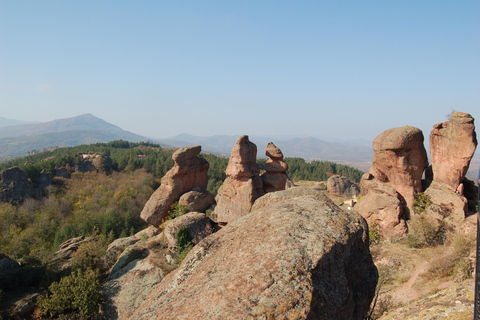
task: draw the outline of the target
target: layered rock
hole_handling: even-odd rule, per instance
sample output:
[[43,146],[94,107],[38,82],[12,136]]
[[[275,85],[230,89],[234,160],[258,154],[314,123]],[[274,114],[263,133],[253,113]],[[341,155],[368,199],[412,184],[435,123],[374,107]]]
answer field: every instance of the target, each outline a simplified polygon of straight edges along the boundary
[[283,161],[283,153],[273,142],[269,142],[265,150],[265,155],[269,157],[269,158],[265,164],[265,173],[262,174],[263,186],[266,193],[278,191],[286,189],[286,185],[288,177],[286,173],[288,169],[288,165]]
[[368,248],[368,227],[364,219],[358,214],[341,210],[321,192],[306,188],[298,187],[268,194],[256,201],[251,213],[232,222],[216,233],[204,239],[193,248],[177,270],[168,274],[150,294],[132,316],[131,319],[275,319],[327,319],[348,320],[363,319],[373,298],[378,276]]
[[145,205],[140,215],[142,219],[151,224],[158,227],[166,216],[171,205],[177,201],[184,194],[196,188],[198,190],[206,190],[208,179],[207,174],[209,167],[208,163],[205,159],[197,157],[201,150],[201,146],[195,146],[178,149],[172,156],[175,164],[172,169],[165,174],[161,181],[161,185],[152,195]]
[[219,222],[230,222],[250,212],[252,206],[256,199],[264,194],[262,178],[259,177],[260,168],[256,161],[257,148],[255,144],[249,141],[248,135],[240,136],[232,150],[228,165],[225,172],[227,177],[218,191],[215,199],[217,203],[214,214]]
[[459,191],[460,194],[462,180],[464,179],[477,146],[477,141],[474,123],[474,119],[470,114],[459,112],[454,112],[450,120],[442,123],[436,124],[430,135],[430,150],[432,162],[433,180],[436,182],[445,184],[454,191]]
[[327,191],[332,195],[343,197],[357,197],[360,193],[360,187],[356,184],[351,182],[348,178],[339,175],[335,175],[330,177],[327,181]]

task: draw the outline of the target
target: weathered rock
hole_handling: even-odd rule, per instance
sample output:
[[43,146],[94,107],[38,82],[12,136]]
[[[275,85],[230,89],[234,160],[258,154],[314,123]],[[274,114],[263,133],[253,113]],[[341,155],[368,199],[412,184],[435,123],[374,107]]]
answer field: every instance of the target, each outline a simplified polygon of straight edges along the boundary
[[180,196],[196,188],[200,190],[206,190],[208,179],[207,174],[209,167],[208,162],[204,159],[197,156],[201,150],[201,146],[192,146],[194,147],[181,148],[172,155],[172,158],[175,162],[173,168],[165,174],[161,181],[161,185],[152,195],[145,205],[141,213],[141,218],[154,226],[158,227],[166,216],[171,205],[179,200]]
[[178,269],[168,275],[150,294],[130,319],[325,319],[348,320],[363,319],[373,297],[378,276],[368,248],[368,227],[364,219],[358,214],[341,210],[320,191],[298,187],[287,190],[268,194],[257,200],[251,213],[230,223],[219,231],[204,239],[192,249]]
[[216,231],[215,225],[213,223],[204,213],[194,212],[190,212],[188,213],[176,218],[169,222],[164,231],[166,241],[169,247],[174,250],[177,246],[177,238],[176,236],[179,229],[183,227],[187,227],[190,235],[192,239],[192,243],[196,244],[202,240],[202,239]]
[[114,272],[110,276],[102,286],[102,292],[106,300],[103,307],[104,312],[108,319],[128,319],[133,313],[144,301],[153,289],[162,281],[164,274],[161,269],[154,265],[148,258],[139,257],[130,261],[125,265]]
[[2,253],[0,253],[0,283],[1,283],[13,272],[21,268],[21,267],[18,263]]
[[70,268],[71,261],[73,253],[77,251],[80,245],[96,240],[92,237],[87,238],[84,236],[79,236],[81,237],[72,238],[66,241],[59,246],[59,250],[54,253],[53,260],[54,262],[59,264],[59,269],[66,269]]
[[219,222],[230,222],[240,217],[249,213],[255,200],[264,194],[262,178],[259,177],[260,168],[256,161],[257,146],[249,140],[247,135],[239,137],[232,151],[226,171],[227,177],[217,193],[216,199],[217,205],[216,204],[214,215]]
[[397,238],[404,236],[407,232],[407,226],[405,220],[403,199],[399,193],[392,187],[376,179],[370,173],[366,173],[362,176],[361,183],[362,196],[355,206],[355,210],[361,214],[368,222],[372,226],[376,226],[377,230],[382,237],[386,239]]
[[463,179],[464,179],[477,146],[477,141],[473,117],[466,113],[454,112],[450,120],[442,123],[436,124],[430,135],[430,150],[432,162],[433,176],[433,180],[439,183],[444,183],[450,187],[453,191],[456,191]]
[[286,183],[288,179],[286,172],[288,170],[288,166],[283,160],[283,154],[281,150],[272,143],[274,142],[269,142],[265,150],[265,153],[269,158],[265,164],[265,173],[263,173],[261,177],[262,177],[265,193],[273,192],[287,189],[286,188]]
[[465,217],[465,213],[468,212],[468,202],[466,198],[459,194],[452,191],[450,187],[444,183],[440,183],[433,181],[424,193],[428,195],[432,203],[445,209],[448,214],[445,214],[451,217],[454,221],[461,222]]
[[0,172],[0,202],[10,202],[14,204],[20,203],[27,197],[31,197],[34,193],[32,187],[28,181],[26,175],[19,167],[13,167]]
[[204,212],[214,204],[215,200],[213,196],[210,192],[206,191],[197,191],[193,190],[182,195],[179,200],[179,204],[187,206],[189,212]]
[[469,280],[462,283],[454,283],[448,288],[428,297],[411,303],[398,309],[392,310],[382,316],[379,320],[454,320],[468,320],[473,319],[474,314],[474,299],[475,293],[473,280]]
[[327,191],[332,195],[343,197],[357,197],[360,193],[360,187],[356,184],[351,182],[348,178],[339,175],[335,175],[330,177],[327,181]]
[[428,166],[428,161],[426,151],[423,144],[424,140],[424,136],[420,129],[409,126],[402,126],[404,127],[390,129],[385,131],[375,138],[373,143],[374,155],[372,161],[372,166],[369,172],[378,180],[391,186],[405,199],[407,206],[410,210],[413,208],[414,194],[423,191],[421,182],[423,173]]
[[61,178],[68,179],[68,172],[66,168],[67,167],[61,167],[56,169],[55,170],[55,177],[59,177]]

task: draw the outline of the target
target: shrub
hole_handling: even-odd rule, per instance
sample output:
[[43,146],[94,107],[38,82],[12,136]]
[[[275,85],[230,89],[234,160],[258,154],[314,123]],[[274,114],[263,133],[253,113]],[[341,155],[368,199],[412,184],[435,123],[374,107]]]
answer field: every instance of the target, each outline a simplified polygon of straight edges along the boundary
[[52,283],[49,288],[49,294],[45,296],[40,296],[37,301],[39,308],[39,312],[40,318],[55,318],[62,315],[73,314],[79,314],[86,319],[95,319],[98,312],[100,299],[100,281],[98,273],[92,270],[83,271],[79,269],[70,275],[63,278],[58,282]]
[[177,243],[177,253],[179,257],[179,263],[181,263],[188,253],[193,247],[192,238],[190,234],[187,226],[183,227],[182,227],[177,231],[176,235]]
[[415,216],[410,222],[409,233],[407,237],[407,243],[409,247],[416,248],[421,248],[431,246],[440,245],[444,243],[446,235],[446,230],[443,221],[438,221],[435,226],[429,220],[422,216]]
[[426,209],[428,206],[432,204],[432,202],[429,196],[422,192],[420,192],[415,194],[414,205],[414,211],[417,213],[423,213]]
[[373,225],[369,225],[369,243],[370,245],[377,244],[381,241],[380,236],[378,232],[378,225],[375,223],[371,224]]

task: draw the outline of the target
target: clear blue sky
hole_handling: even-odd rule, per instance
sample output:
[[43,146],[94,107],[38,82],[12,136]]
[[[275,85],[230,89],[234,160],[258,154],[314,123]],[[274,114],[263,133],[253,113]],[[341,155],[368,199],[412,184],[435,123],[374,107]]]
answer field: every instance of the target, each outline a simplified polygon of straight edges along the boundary
[[300,135],[372,139],[386,129],[408,124],[421,128],[427,138],[434,123],[445,121],[445,116],[453,109],[470,113],[480,121],[480,1],[133,1],[10,1],[0,0],[0,116],[18,120],[46,121],[90,113],[130,131],[156,138],[168,137],[181,133],[205,136],[217,134],[239,135],[243,134]]

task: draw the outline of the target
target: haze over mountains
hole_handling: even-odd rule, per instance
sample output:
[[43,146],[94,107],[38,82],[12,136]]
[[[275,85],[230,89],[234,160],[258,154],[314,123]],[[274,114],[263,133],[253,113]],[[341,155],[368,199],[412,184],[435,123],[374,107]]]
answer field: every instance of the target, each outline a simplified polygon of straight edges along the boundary
[[[120,139],[134,142],[147,141],[158,143],[164,148],[173,147],[181,147],[199,144],[205,152],[229,156],[232,148],[239,136],[217,135],[206,137],[200,137],[187,134],[182,134],[169,138],[155,139],[136,134],[122,129],[91,114],[84,114],[75,117],[44,122],[32,123],[0,117],[0,158],[6,158],[26,155],[29,151],[60,146],[66,147],[99,142],[107,142]],[[345,163],[364,171],[368,170],[373,154],[371,142],[361,141],[353,139],[350,143],[341,142],[333,140],[327,141],[313,137],[271,136],[262,136],[250,135],[250,140],[256,144],[258,149],[257,157],[264,157],[263,151],[268,142],[273,141],[283,152],[286,157],[300,157],[308,160],[319,159]],[[474,179],[480,167],[480,161],[478,155],[472,160],[469,177]],[[428,140],[428,133],[424,133],[426,140]]]

